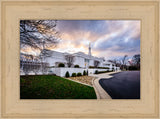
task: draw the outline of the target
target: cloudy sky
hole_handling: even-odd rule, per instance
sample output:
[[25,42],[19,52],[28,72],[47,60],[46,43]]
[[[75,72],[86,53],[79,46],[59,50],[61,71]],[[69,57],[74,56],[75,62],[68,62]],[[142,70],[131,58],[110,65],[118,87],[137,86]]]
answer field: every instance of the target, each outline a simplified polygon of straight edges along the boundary
[[132,57],[133,55],[141,53],[140,52],[140,21],[136,20],[62,20],[57,22],[57,30],[60,32],[61,36],[61,40],[57,46],[56,48],[52,49],[60,52],[66,52],[73,53],[78,52],[80,51],[85,53],[88,54],[88,49],[89,43],[91,43],[92,53],[92,55],[100,57],[104,57],[107,59],[111,59],[123,57],[124,55],[128,55],[128,57]]
[[[49,48],[52,50],[63,52],[75,53],[76,52],[83,52],[87,54],[88,54],[88,48],[90,42],[91,44],[92,52],[92,56],[103,57],[106,59],[121,59],[124,55],[128,55],[128,59],[132,57],[132,56],[136,54],[140,54],[140,21],[138,20],[60,20],[57,22],[57,26],[56,28],[59,32],[61,36],[60,41],[56,47],[54,48]],[[27,48],[27,53],[37,54],[35,50],[33,52],[33,49]]]

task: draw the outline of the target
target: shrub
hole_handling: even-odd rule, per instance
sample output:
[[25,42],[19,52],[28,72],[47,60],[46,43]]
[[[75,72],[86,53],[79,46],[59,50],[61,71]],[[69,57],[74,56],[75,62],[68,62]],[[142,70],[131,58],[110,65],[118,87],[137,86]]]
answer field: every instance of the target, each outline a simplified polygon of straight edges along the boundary
[[89,66],[89,68],[93,68],[104,69],[109,69],[109,67],[99,67]]
[[108,70],[104,71],[97,71],[96,69],[95,74],[105,73],[110,72],[112,72]]
[[78,74],[77,72],[77,76],[81,76],[83,75],[79,72]]
[[79,65],[75,65],[74,68],[80,68]]
[[103,69],[110,69],[107,67],[98,67],[96,68]]
[[83,74],[83,75],[87,75],[86,71],[84,69]]
[[89,68],[96,68],[93,66],[89,66]]
[[87,69],[86,75],[88,76],[88,71]]
[[129,66],[129,68],[127,69],[132,70],[137,70],[139,69],[135,66]]
[[76,77],[76,73],[72,73],[72,77]]
[[65,77],[70,77],[70,75],[68,71],[67,71],[65,75]]
[[95,74],[98,74],[98,70],[97,71],[96,69]]
[[66,66],[62,63],[60,63],[59,62],[58,67],[64,67]]

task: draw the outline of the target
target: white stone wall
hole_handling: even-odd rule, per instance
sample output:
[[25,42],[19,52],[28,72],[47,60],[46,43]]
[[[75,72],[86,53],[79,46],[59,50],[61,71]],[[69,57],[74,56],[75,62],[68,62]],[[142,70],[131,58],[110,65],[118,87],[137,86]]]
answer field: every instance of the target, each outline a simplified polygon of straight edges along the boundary
[[92,74],[95,73],[96,70],[101,71],[107,71],[107,69],[91,69],[77,68],[52,68],[53,73],[54,73],[58,76],[65,77],[66,72],[68,71],[71,77],[72,73],[79,73],[80,72],[83,76],[83,72],[84,70],[87,71],[88,69],[88,74]]
[[93,68],[95,69],[90,68],[92,69],[88,69],[88,74],[94,74],[96,70],[101,71],[107,71],[109,69],[99,69]]
[[[83,68],[68,68],[62,67],[64,68],[51,68],[48,70],[53,72],[52,73],[56,74],[58,76],[65,77],[66,72],[68,71],[71,77],[72,73],[79,73],[80,72],[83,76],[83,72],[85,69],[86,73],[88,69],[88,74],[94,74],[96,70],[101,71],[107,71],[107,70],[111,71],[113,69],[101,69],[91,68],[87,69]],[[27,75],[35,75],[35,73],[33,72],[31,72]],[[118,67],[117,68],[119,69],[116,70],[116,67],[114,67],[115,71],[118,71],[121,69]],[[21,70],[20,75],[25,75],[23,71],[22,72]],[[36,73],[39,75],[42,75],[42,73],[40,72]]]

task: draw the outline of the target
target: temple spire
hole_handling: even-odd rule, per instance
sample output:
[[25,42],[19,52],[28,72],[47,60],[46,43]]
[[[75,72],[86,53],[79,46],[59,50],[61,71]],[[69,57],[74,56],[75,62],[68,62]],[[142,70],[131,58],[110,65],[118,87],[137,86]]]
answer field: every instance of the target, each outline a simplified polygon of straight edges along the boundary
[[91,56],[91,43],[89,43],[89,50],[88,55]]

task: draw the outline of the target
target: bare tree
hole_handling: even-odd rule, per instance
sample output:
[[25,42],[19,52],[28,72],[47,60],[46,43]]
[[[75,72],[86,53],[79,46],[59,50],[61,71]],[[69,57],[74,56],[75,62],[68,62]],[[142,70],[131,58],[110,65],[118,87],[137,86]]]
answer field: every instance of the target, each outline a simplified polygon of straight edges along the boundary
[[66,55],[65,58],[67,62],[68,67],[71,67],[73,65],[74,59],[75,57],[72,55]]
[[28,47],[34,48],[35,49],[39,49],[39,50],[43,49],[47,47],[52,47],[58,43],[59,39],[59,35],[55,28],[56,28],[57,22],[53,20],[21,20],[20,23],[20,42],[21,48]]
[[134,55],[132,59],[133,65],[137,67],[139,70],[140,68],[140,54],[135,54],[137,55]]
[[132,60],[134,64],[139,65],[140,63],[140,54],[137,54],[133,56]]
[[124,70],[126,66],[126,59],[128,55],[124,55],[123,60],[122,58],[122,62],[123,70]]
[[100,62],[95,60],[94,62],[94,66],[97,67],[98,67],[98,66]]
[[30,48],[39,50],[41,52],[40,55],[41,62],[42,72],[44,72],[43,69],[45,68],[44,61],[45,57],[49,57],[50,56],[49,52],[47,52],[46,48],[52,47],[52,48],[56,46],[56,45],[59,41],[60,36],[56,29],[57,23],[57,21],[55,20],[21,20],[20,23],[20,44],[21,48],[23,48],[30,47]]

